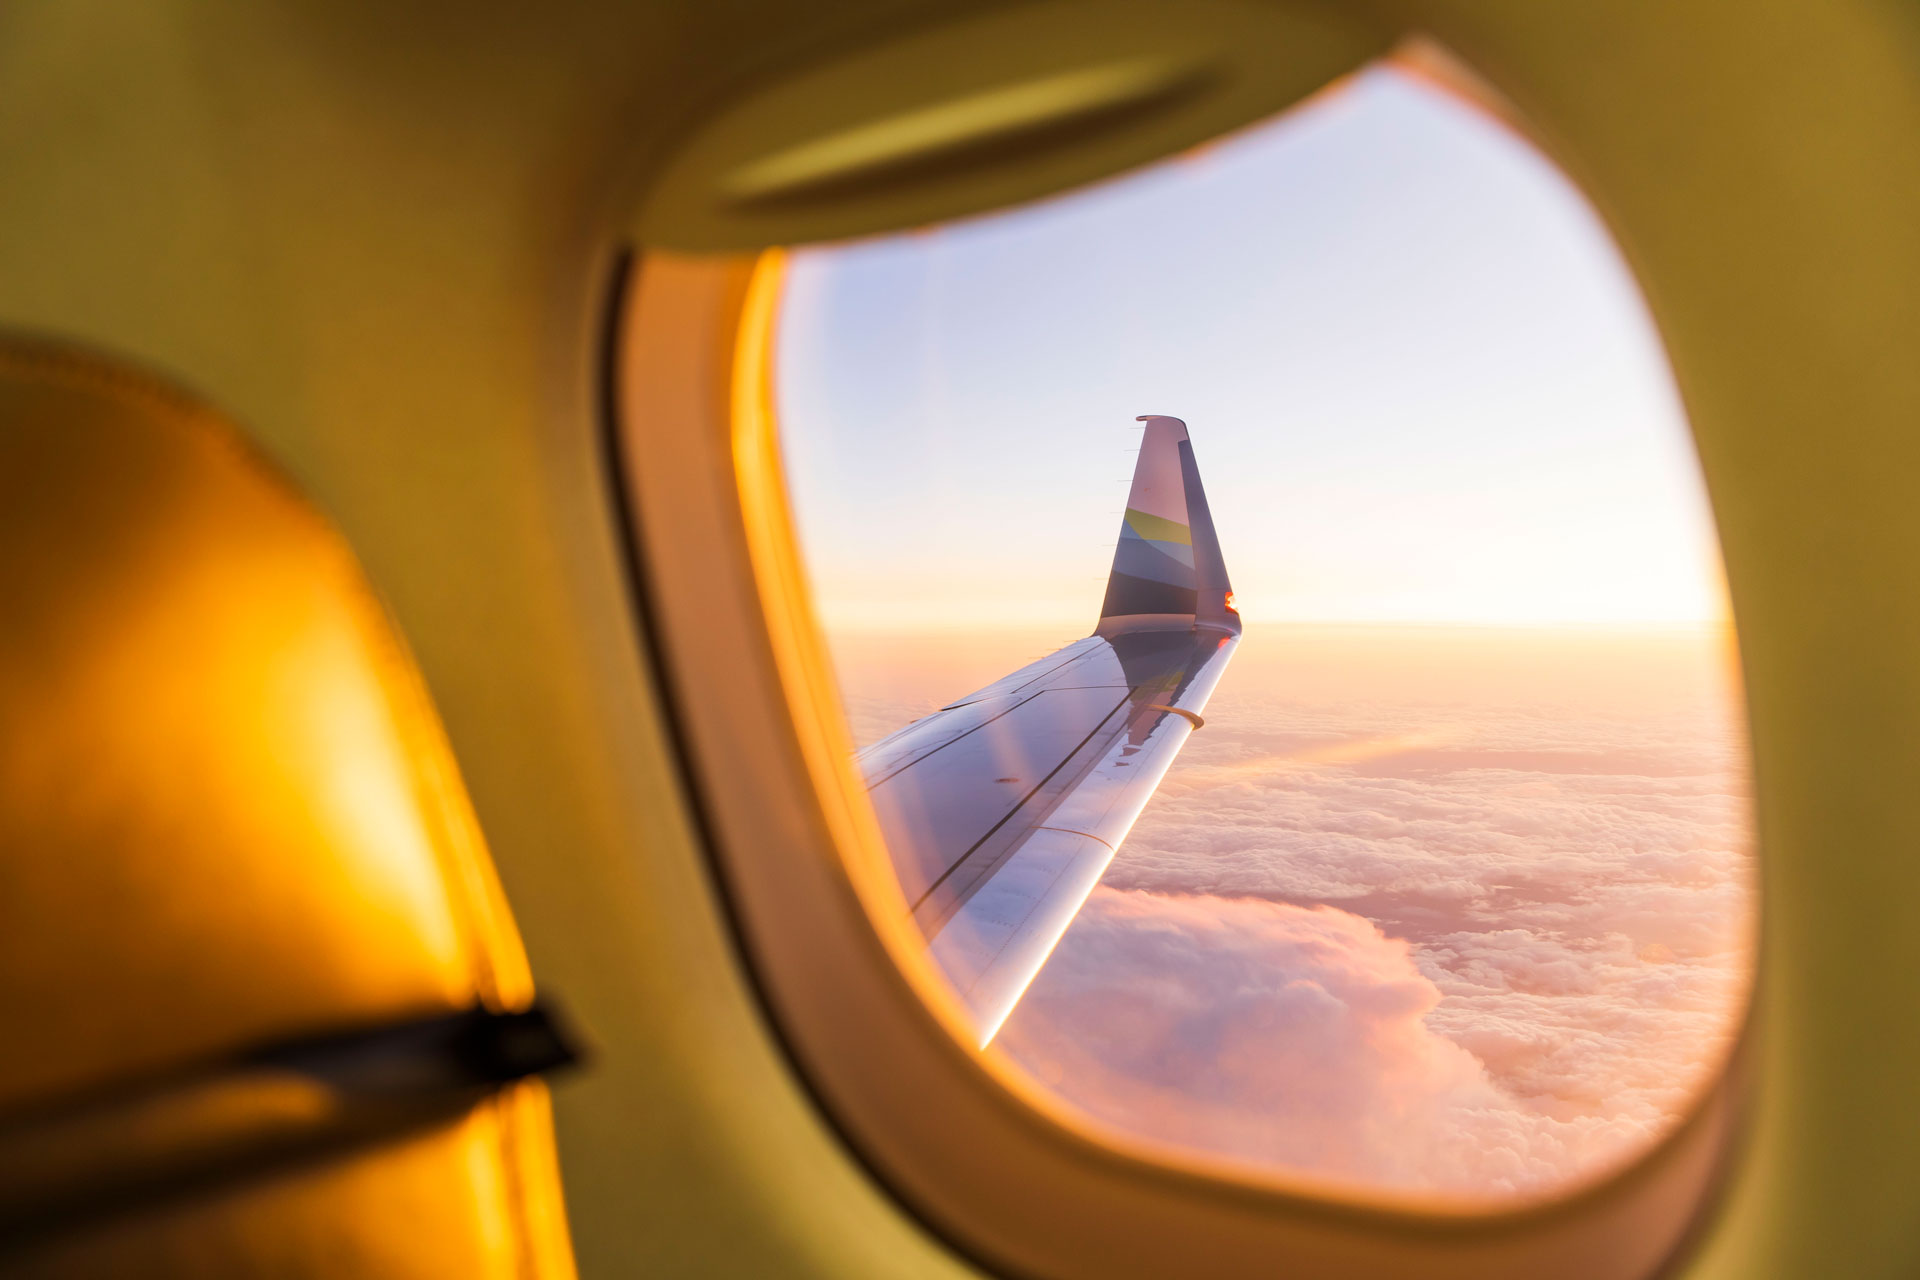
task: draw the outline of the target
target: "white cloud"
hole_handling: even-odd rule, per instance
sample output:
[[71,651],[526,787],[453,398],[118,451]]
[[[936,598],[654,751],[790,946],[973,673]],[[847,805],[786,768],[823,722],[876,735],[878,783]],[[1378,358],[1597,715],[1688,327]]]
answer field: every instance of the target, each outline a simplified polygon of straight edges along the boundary
[[1597,1171],[1663,1132],[1720,1062],[1733,1032],[1748,970],[1748,839],[1738,751],[1720,723],[1697,715],[1547,717],[1527,709],[1391,706],[1320,709],[1250,696],[1221,701],[1124,847],[1099,891],[999,1038],[1003,1048],[1095,1118],[1151,1138],[1373,1184],[1480,1195],[1540,1189]]
[[1646,1138],[1664,1118],[1658,1107],[1534,1106],[1497,1082],[1477,1051],[1429,1025],[1444,993],[1415,963],[1410,946],[1346,912],[1245,899],[1170,896],[1102,888],[1000,1036],[998,1047],[1094,1119],[1147,1138],[1355,1182],[1477,1195],[1530,1190],[1603,1163]]

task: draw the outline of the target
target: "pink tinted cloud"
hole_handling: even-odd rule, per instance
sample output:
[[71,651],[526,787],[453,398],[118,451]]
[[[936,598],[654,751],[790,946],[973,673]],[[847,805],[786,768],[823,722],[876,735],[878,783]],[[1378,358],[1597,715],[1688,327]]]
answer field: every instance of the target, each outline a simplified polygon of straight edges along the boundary
[[999,1040],[1001,1047],[1095,1119],[1153,1139],[1375,1185],[1476,1195],[1539,1191],[1596,1172],[1665,1132],[1724,1055],[1736,1026],[1749,963],[1748,841],[1739,754],[1720,722],[1684,717],[1544,716],[1525,708],[1305,707],[1253,696],[1212,714]]
[[1434,1133],[1440,1113],[1494,1101],[1483,1072],[1470,1054],[1424,1027],[1441,993],[1414,965],[1408,946],[1345,912],[1248,900],[1172,896],[1098,889],[1075,927],[1075,944],[1058,952],[999,1037],[998,1047],[1093,1117],[1138,1135],[1251,1160],[1272,1161],[1354,1179],[1416,1182],[1434,1153],[1408,1147],[1406,1133]]
[[1062,946],[997,1039],[997,1047],[1097,1122],[1161,1142],[1369,1185],[1480,1196],[1541,1190],[1575,1173],[1594,1170],[1651,1138],[1667,1118],[1659,1106],[1582,1105],[1581,1098],[1528,1099],[1498,1084],[1480,1055],[1429,1025],[1444,993],[1416,962],[1412,946],[1337,908],[1100,888],[1076,923],[1074,946]]

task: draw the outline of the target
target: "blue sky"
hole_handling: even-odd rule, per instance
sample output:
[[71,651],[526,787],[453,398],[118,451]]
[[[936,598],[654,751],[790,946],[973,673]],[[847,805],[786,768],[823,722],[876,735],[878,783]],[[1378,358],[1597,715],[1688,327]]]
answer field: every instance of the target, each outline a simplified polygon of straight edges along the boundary
[[1144,412],[1187,419],[1241,604],[1250,620],[1599,624],[1701,622],[1720,616],[1716,553],[1681,410],[1660,346],[1631,276],[1593,210],[1560,172],[1513,132],[1422,83],[1380,68],[1278,119],[1133,175],[1004,214],[794,254],[777,340],[779,410],[794,500],[816,593],[829,630],[957,628],[997,622],[1085,630],[1097,609]]

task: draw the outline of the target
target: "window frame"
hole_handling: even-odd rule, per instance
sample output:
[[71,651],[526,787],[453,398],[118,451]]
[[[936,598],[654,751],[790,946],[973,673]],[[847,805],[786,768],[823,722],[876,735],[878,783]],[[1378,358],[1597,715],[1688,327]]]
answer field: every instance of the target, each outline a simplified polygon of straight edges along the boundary
[[1212,1274],[1256,1273],[1282,1257],[1301,1280],[1415,1274],[1436,1279],[1625,1280],[1656,1274],[1680,1251],[1723,1176],[1739,1110],[1744,1050],[1667,1136],[1621,1170],[1553,1197],[1496,1209],[1443,1198],[1357,1191],[1307,1177],[1258,1171],[1097,1133],[1008,1066],[969,1047],[960,1015],[917,946],[861,786],[789,520],[769,391],[781,255],[634,255],[623,264],[608,335],[606,444],[652,667],[678,749],[682,782],[754,988],[790,1062],[851,1152],[918,1220],[964,1255],[999,1272],[1056,1278],[1191,1275],[1200,1247]]

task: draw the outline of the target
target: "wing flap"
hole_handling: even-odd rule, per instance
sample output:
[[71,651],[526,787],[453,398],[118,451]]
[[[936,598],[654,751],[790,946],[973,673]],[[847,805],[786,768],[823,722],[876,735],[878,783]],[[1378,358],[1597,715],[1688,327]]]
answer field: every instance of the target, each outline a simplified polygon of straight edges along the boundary
[[1044,828],[1034,830],[1000,872],[953,917],[930,942],[930,952],[972,1015],[982,1048],[992,1039],[1101,877],[1115,853],[1111,847],[1087,835]]
[[[975,1018],[984,1043],[993,1035],[1050,954],[1191,734],[1239,639],[1219,632],[1155,631],[1098,638],[1099,653],[1085,651],[1014,694],[958,704],[919,723],[920,753],[901,765],[897,750],[863,756],[875,811],[914,913],[936,959]],[[1080,680],[1118,676],[1120,683],[1087,685]]]
[[1112,721],[1129,694],[1125,687],[1100,686],[1088,688],[1046,688],[1021,697],[974,728],[870,787],[870,797],[888,839],[904,891],[916,906],[1018,811],[1027,807],[1058,776],[1059,768]]

